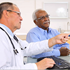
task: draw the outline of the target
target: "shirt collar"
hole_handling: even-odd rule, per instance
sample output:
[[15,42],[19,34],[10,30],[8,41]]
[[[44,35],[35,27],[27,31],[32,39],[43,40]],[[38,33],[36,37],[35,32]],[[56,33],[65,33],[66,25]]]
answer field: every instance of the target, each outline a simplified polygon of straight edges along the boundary
[[51,28],[48,28],[48,30],[48,32],[47,32],[47,31],[47,30],[45,30],[37,26],[42,33],[44,34],[46,31],[48,34],[50,31],[51,33]]
[[9,34],[13,37],[14,35],[10,29],[6,26],[2,24],[0,24],[0,25],[4,27]]

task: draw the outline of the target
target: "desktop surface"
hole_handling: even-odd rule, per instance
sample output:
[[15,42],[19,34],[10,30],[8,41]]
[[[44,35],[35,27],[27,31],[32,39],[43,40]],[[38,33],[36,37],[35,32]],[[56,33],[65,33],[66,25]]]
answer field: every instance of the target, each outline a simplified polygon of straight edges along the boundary
[[[36,63],[37,61],[37,59],[35,58],[27,57],[27,63]],[[63,59],[70,63],[70,55],[66,56],[60,56],[59,58]]]
[[66,56],[60,56],[59,58],[63,59],[70,63],[70,55]]
[[[37,59],[29,57],[27,59],[28,64],[29,63],[36,63],[37,61]],[[70,63],[70,55],[66,56],[60,56],[59,58],[63,59]],[[66,69],[62,69],[65,70],[66,70]],[[60,70],[59,68],[58,70]],[[56,68],[56,70],[57,70],[57,69]],[[67,69],[67,70],[68,70],[69,69]]]
[[48,69],[70,69],[70,63],[65,60],[58,57],[52,56],[48,56],[46,57],[42,57],[37,59],[37,62],[45,58],[52,58],[55,62],[56,64],[51,68]]

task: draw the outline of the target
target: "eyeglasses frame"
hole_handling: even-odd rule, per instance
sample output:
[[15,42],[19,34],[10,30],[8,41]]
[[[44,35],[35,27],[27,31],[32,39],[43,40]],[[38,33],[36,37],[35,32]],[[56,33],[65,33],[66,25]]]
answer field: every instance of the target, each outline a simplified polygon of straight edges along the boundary
[[36,20],[39,19],[37,20],[42,20],[46,17],[47,18],[49,18],[50,15],[47,14],[46,16],[42,16],[36,19]]
[[16,14],[20,16],[21,14],[21,12],[9,10],[6,11],[18,13]]

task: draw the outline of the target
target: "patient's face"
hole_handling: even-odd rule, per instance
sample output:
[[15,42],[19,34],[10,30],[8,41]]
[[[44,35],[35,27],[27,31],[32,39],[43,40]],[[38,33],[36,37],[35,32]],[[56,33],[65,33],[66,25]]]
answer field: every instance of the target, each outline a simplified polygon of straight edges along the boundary
[[49,26],[50,22],[49,17],[49,15],[44,11],[41,10],[36,13],[37,18],[36,25],[41,28],[45,30],[47,30]]

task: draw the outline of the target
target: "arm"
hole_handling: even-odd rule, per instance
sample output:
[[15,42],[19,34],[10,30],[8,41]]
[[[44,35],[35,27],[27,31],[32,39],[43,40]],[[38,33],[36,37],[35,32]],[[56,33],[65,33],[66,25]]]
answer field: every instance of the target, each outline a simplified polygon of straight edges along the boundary
[[[53,50],[52,51],[43,53],[41,55],[37,54],[39,55],[36,55],[36,58],[43,56],[49,56],[49,55],[52,56],[50,55],[60,56],[62,52],[61,53],[59,49],[62,47],[66,47],[69,48],[69,44],[67,43],[63,43],[65,44],[58,44],[53,46]],[[40,36],[42,36],[37,33],[33,32],[29,32],[27,36],[27,40],[29,43],[32,42],[37,42],[42,40]],[[54,36],[61,34],[57,31],[57,30],[53,30]],[[68,52],[65,53],[68,54]],[[47,53],[47,55],[45,54]],[[43,37],[43,39],[44,39],[44,38]],[[63,49],[62,48],[62,50],[63,50]],[[64,49],[64,51],[65,51],[65,50]],[[67,50],[66,49],[66,51],[67,51]],[[57,52],[57,53],[56,54],[56,52]],[[34,57],[35,57],[35,56],[34,55]]]
[[[56,44],[61,44],[65,43],[68,39],[68,35],[70,34],[62,34],[58,35],[48,40],[40,41],[41,42],[36,42],[32,43],[34,42],[27,44],[29,43],[25,43],[28,45],[26,45],[27,47],[25,51],[27,52],[24,53],[28,55],[26,56],[30,55],[28,56],[36,55],[41,53],[50,51],[50,47],[51,47]],[[24,44],[23,42],[22,44]],[[34,48],[33,49],[33,47],[34,47]],[[27,50],[28,51],[26,51],[26,50]]]
[[[35,33],[35,32],[30,32],[27,34],[27,38],[26,39],[30,43],[30,42],[38,42],[38,41],[41,41],[42,39],[46,39],[44,35],[44,38],[39,37],[41,36],[43,37],[41,34],[40,35],[38,33]],[[60,56],[60,52],[59,49],[55,49],[53,48],[54,49],[48,52],[45,52],[37,55],[32,56],[34,58],[46,57],[46,56],[49,56],[49,55],[52,56],[52,55],[55,55],[55,56]],[[57,30],[54,31],[55,32],[54,34],[59,34],[59,32]],[[56,54],[56,51],[58,54]],[[56,32],[55,31],[56,31]],[[57,32],[57,33],[56,32]]]
[[[7,44],[1,41],[0,44],[1,46],[0,47],[2,47],[0,50],[0,57],[1,55],[0,60],[0,69],[25,69],[23,70],[27,69],[31,69],[35,70],[33,69],[37,70],[38,69],[42,69],[42,68],[45,69],[49,67],[54,67],[52,66],[56,63],[51,59],[45,59],[37,63],[30,63],[23,65],[25,64],[21,65],[17,66],[18,65],[11,64],[14,62],[15,58],[13,60],[12,54],[8,48],[6,48],[6,46],[9,46]],[[12,60],[14,61],[11,61]],[[51,63],[52,63],[52,64],[51,65]],[[44,65],[43,66],[43,64],[44,64]],[[11,65],[12,65],[12,66],[11,67]],[[41,67],[41,66],[42,66],[43,67]],[[4,47],[4,46],[5,46],[5,47]]]
[[[8,41],[6,42],[6,40],[5,40],[6,38],[4,39],[4,41],[0,40],[0,44],[1,46],[0,47],[2,48],[0,49],[0,56],[1,56],[0,61],[1,64],[0,64],[0,67],[1,69],[26,69],[29,68],[29,69],[37,69],[37,68],[40,69],[40,68],[43,68],[44,69],[48,68],[48,67],[53,67],[53,65],[55,64],[53,60],[50,60],[50,63],[49,63],[50,65],[47,65],[48,63],[47,61],[48,59],[45,59],[40,62],[39,62],[35,64],[26,64],[26,65],[20,65],[20,66],[18,66],[17,65],[15,66],[15,65],[13,65],[12,66],[10,65],[13,62],[11,61],[13,57],[11,59],[12,53],[10,53],[9,48],[5,48],[10,46],[8,46],[9,44],[7,44]],[[68,40],[68,34],[67,35],[66,34],[63,34],[63,35],[58,35],[59,36],[53,37],[53,38],[49,39],[49,41],[46,40],[38,43],[36,43],[34,44],[33,42],[32,45],[29,45],[29,44],[25,44],[25,47],[26,45],[29,45],[30,48],[27,47],[26,51],[24,50],[24,52],[26,52],[27,53],[28,52],[28,54],[35,53],[36,50],[38,53],[41,53],[38,48],[40,48],[41,51],[44,52],[48,50],[47,47],[48,47],[46,44],[46,43],[49,44],[49,47],[52,47],[53,45],[55,45],[55,44],[62,44],[62,43],[65,43]],[[38,44],[36,45],[37,46],[36,49],[35,49],[34,48],[32,49],[32,47],[31,46],[35,45],[35,44]],[[45,42],[45,46],[41,46],[42,48],[40,48],[40,45],[42,45]],[[32,52],[32,50],[35,50]],[[41,44],[41,43],[43,43]],[[45,48],[43,49],[43,48]],[[27,50],[29,50],[27,51]],[[11,54],[9,55],[9,54]],[[65,38],[64,38],[65,37]],[[0,38],[1,39],[1,38]],[[38,46],[37,45],[38,45]],[[38,49],[38,50],[37,49]],[[39,52],[38,51],[39,51]],[[25,53],[24,53],[25,54]],[[2,55],[3,54],[3,55]],[[52,62],[52,63],[51,63]],[[46,63],[47,63],[47,64]],[[44,65],[43,65],[44,64]]]

